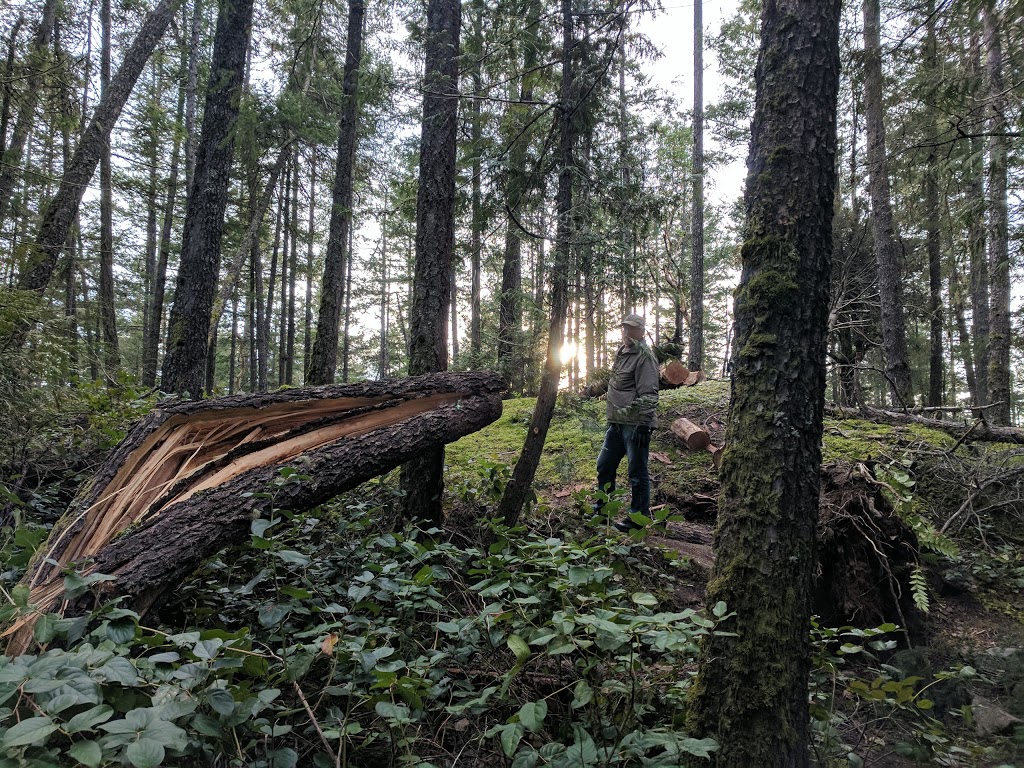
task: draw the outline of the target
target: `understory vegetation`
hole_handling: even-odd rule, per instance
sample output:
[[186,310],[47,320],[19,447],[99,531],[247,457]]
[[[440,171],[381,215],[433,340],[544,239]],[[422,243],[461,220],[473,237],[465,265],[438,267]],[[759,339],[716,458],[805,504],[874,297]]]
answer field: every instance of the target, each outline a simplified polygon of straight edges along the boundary
[[[401,520],[397,477],[381,477],[305,516],[279,512],[252,522],[249,542],[219,555],[143,618],[102,597],[103,575],[67,572],[64,583],[71,597],[94,591],[98,601],[90,616],[39,616],[28,654],[0,659],[0,766],[337,766],[697,766],[719,746],[687,731],[687,702],[702,636],[730,630],[730,606],[700,604],[708,563],[692,544],[713,523],[684,502],[717,491],[710,453],[685,451],[664,429],[654,439],[651,464],[655,521],[646,529],[624,537],[608,525],[623,503],[617,496],[595,517],[589,477],[602,434],[600,402],[561,397],[529,513],[520,527],[508,528],[491,516],[528,423],[533,400],[509,400],[501,420],[449,447],[445,530]],[[843,419],[826,423],[826,460],[864,468],[919,541],[914,581],[893,584],[913,591],[912,645],[899,619],[813,627],[815,658],[810,689],[814,761],[821,766],[901,765],[1024,766],[1024,700],[1024,559],[1019,555],[1024,467],[1020,451],[960,445],[938,432]],[[147,401],[83,389],[71,416],[6,443],[4,459],[3,621],[32,610],[19,576],[79,481]],[[662,421],[687,414],[718,437],[725,418],[727,385],[714,382],[662,394]],[[295,469],[283,469],[269,495],[305,478]]]

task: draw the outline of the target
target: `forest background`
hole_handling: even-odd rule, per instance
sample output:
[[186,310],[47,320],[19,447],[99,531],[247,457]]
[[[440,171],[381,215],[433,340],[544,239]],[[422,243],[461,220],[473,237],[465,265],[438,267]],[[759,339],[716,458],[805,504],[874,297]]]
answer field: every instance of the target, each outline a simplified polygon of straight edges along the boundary
[[[840,124],[841,166],[830,335],[832,400],[936,407],[989,402],[988,366],[994,366],[1001,422],[1017,404],[1007,385],[1021,361],[1019,298],[1011,304],[1021,240],[1019,48],[1013,38],[1014,4],[993,7],[996,39],[987,38],[978,2],[941,2],[933,7],[887,5],[882,19],[880,104],[869,104],[861,15],[852,5],[844,14]],[[360,70],[349,242],[331,245],[331,217],[348,11],[326,2],[257,8],[245,69],[227,201],[205,390],[226,393],[302,384],[316,329],[326,251],[342,253],[338,380],[405,374],[413,268],[424,17],[420,5],[367,6]],[[694,175],[693,68],[683,63],[692,50],[694,4],[655,9],[613,6],[580,11],[575,239],[562,383],[573,388],[610,363],[621,313],[645,312],[652,340],[692,346],[694,328],[703,346],[692,366],[723,376],[730,343],[730,293],[738,276],[739,180],[752,102],[750,75],[756,58],[757,4],[713,5],[706,43],[709,78],[703,175]],[[39,382],[132,379],[155,386],[166,343],[166,316],[176,297],[175,277],[217,14],[212,4],[183,4],[146,65],[111,136],[110,158],[91,181],[45,290],[46,309],[34,310],[30,368]],[[451,274],[450,367],[498,367],[517,392],[536,392],[543,360],[554,225],[552,130],[558,75],[555,20],[536,7],[476,4],[463,17],[455,247]],[[22,276],[45,208],[104,88],[104,78],[133,39],[144,8],[83,4],[7,6],[2,34],[7,43],[2,114],[5,159],[0,187],[0,267],[10,287]],[[871,177],[872,111],[881,112],[883,172]],[[888,206],[868,204],[882,175],[893,179]],[[699,239],[694,230],[698,187],[707,187]],[[892,222],[879,239],[874,211],[890,208]],[[12,294],[4,293],[5,320],[25,311]],[[53,26],[42,45],[40,20],[51,10]],[[896,304],[905,321],[881,311]]]

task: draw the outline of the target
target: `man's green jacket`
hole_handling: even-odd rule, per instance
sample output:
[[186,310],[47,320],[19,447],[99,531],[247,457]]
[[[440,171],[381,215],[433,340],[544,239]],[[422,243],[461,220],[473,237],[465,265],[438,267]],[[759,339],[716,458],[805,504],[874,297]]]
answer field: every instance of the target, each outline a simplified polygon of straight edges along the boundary
[[643,340],[634,340],[633,345],[620,347],[613,364],[607,396],[607,422],[635,425],[656,426],[659,383],[659,367],[654,354]]

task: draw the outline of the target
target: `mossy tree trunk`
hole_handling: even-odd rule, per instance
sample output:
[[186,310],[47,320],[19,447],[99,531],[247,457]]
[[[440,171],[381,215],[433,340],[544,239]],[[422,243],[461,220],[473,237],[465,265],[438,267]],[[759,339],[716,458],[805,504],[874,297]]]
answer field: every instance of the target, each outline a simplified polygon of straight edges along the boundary
[[746,197],[746,226],[741,280],[735,296],[734,377],[716,537],[717,559],[706,597],[711,605],[723,600],[735,614],[721,628],[736,635],[709,637],[703,648],[691,715],[694,731],[718,739],[717,766],[770,768],[809,765],[807,688],[810,663],[809,631],[815,528],[818,516],[828,300],[835,180],[839,0],[770,0],[764,4]]

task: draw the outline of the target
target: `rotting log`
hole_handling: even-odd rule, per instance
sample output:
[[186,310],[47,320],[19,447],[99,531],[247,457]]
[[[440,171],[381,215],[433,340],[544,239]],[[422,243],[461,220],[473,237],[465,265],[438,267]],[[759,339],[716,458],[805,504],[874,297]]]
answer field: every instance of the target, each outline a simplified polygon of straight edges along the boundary
[[706,449],[710,445],[711,441],[709,433],[701,427],[697,425],[685,418],[678,418],[670,425],[670,431],[685,444],[688,449],[693,451]]
[[685,383],[691,374],[690,370],[679,360],[671,359],[661,365],[659,371],[659,381],[662,389],[666,389],[677,388]]
[[[58,609],[79,612],[90,606],[68,603],[63,592],[63,571],[67,564],[115,577],[102,585],[105,594],[125,595],[125,605],[143,614],[161,594],[195,570],[204,560],[224,548],[247,539],[251,521],[274,508],[296,512],[308,510],[430,448],[453,441],[485,426],[501,416],[504,381],[489,372],[431,374],[399,380],[299,389],[198,401],[176,401],[158,408],[137,424],[81,491],[31,563],[23,581],[31,588],[29,602],[39,612]],[[33,614],[15,623],[2,634],[9,639],[8,652],[22,652],[31,636]],[[303,478],[282,484],[276,483],[285,467],[296,468]]]
[[895,412],[864,406],[857,408],[844,408],[831,404],[826,404],[826,417],[834,419],[857,418],[896,425],[918,425],[943,432],[963,442],[992,442],[1024,445],[1024,429],[990,425],[980,419],[971,424],[963,420],[944,420],[932,419],[910,413]]

